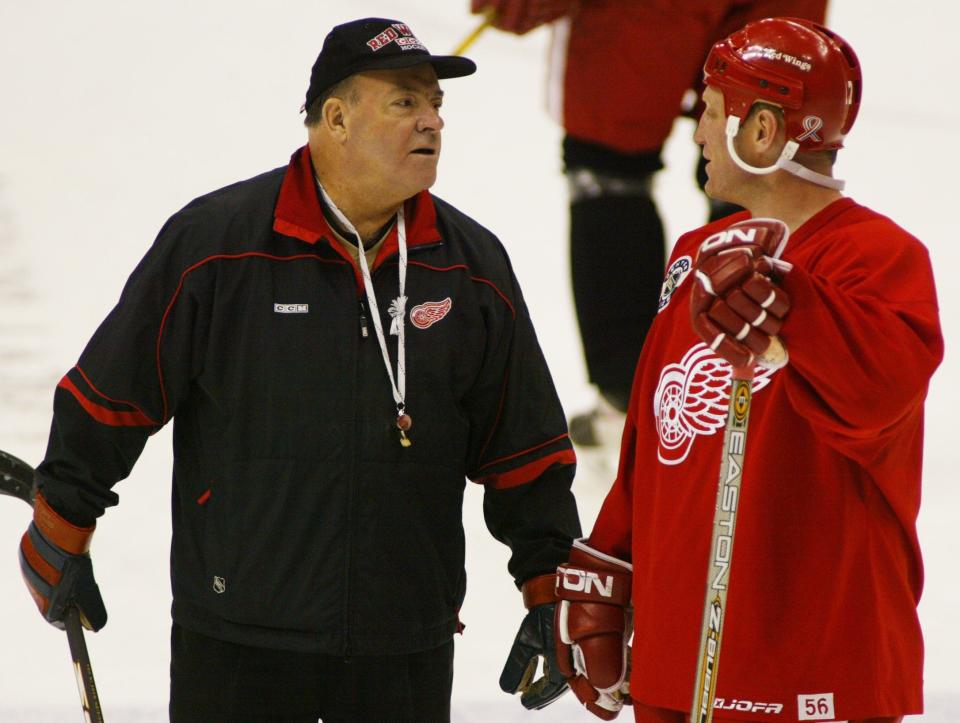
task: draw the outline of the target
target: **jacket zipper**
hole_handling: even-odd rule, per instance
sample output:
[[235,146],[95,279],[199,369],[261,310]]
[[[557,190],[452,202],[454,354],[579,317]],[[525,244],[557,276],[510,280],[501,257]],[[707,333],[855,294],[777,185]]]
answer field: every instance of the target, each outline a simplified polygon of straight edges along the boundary
[[[351,652],[351,646],[350,639],[351,635],[349,614],[350,606],[351,569],[352,559],[351,553],[353,536],[354,514],[354,483],[359,467],[359,451],[354,444],[353,461],[348,492],[347,515],[346,567],[346,579],[344,601],[344,631],[343,652],[344,658],[349,659]],[[361,341],[369,336],[368,317],[368,309],[362,290],[359,299],[359,316]],[[358,388],[362,350],[358,345],[355,360],[353,385],[354,391]],[[354,430],[360,432],[358,428],[362,421],[354,404]],[[442,241],[417,247],[417,250],[440,246]],[[376,275],[377,270],[371,274]]]
[[361,297],[359,300],[359,310],[360,330],[362,338],[367,338],[369,334],[367,322],[367,313],[365,300]]
[[[351,626],[350,621],[351,595],[353,528],[355,519],[354,506],[354,490],[359,468],[359,451],[354,443],[350,472],[347,481],[347,493],[344,596],[343,601],[343,644],[342,655],[348,660],[351,653]],[[368,335],[368,317],[365,300],[361,294],[359,298],[359,310],[361,338],[355,348],[352,387],[355,399],[359,397],[359,383],[362,378],[361,370],[363,347],[362,342]],[[353,412],[353,421],[354,439],[359,438],[359,426],[362,422],[361,416],[358,412],[359,405],[351,405]],[[350,275],[352,285],[354,280],[352,269]]]

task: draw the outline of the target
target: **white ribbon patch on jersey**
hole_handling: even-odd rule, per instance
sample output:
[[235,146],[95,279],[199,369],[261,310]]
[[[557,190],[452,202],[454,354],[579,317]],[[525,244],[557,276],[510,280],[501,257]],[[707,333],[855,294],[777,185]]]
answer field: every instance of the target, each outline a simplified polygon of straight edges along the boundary
[[[659,437],[658,458],[664,465],[678,465],[686,459],[697,436],[714,436],[725,424],[728,409],[732,367],[729,363],[716,355],[707,345],[701,342],[693,346],[683,357],[680,363],[671,363],[663,368],[653,401],[653,410]],[[755,393],[768,385],[773,371],[756,366],[752,389]]]

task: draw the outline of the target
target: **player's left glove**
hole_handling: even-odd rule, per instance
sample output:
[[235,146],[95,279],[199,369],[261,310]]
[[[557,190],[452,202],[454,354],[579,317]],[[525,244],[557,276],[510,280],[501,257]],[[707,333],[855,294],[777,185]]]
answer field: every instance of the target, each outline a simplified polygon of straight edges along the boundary
[[577,0],[471,0],[471,13],[494,12],[493,26],[499,29],[518,34],[523,34],[535,28],[569,14],[575,5]]
[[790,308],[789,297],[776,281],[793,267],[779,258],[789,236],[789,229],[783,222],[773,219],[756,218],[739,222],[707,238],[700,247],[695,264],[696,280],[691,293],[691,319],[694,330],[716,353],[736,367],[751,367],[755,364],[774,369],[784,366],[788,359],[786,351],[777,335]]
[[[567,680],[558,668],[554,643],[554,622],[556,599],[554,594],[555,574],[532,577],[521,586],[524,602],[529,611],[522,622],[501,674],[499,683],[502,690],[510,694],[521,693],[521,704],[528,709],[541,709],[552,703],[568,690]],[[534,680],[539,659],[543,659],[542,677]]]
[[632,624],[631,596],[632,565],[590,547],[582,540],[576,540],[571,550],[569,561],[557,569],[556,594],[560,602],[557,611],[557,658],[560,669],[567,677],[574,693],[590,712],[604,720],[615,719],[623,706],[631,704],[629,685],[630,640]]

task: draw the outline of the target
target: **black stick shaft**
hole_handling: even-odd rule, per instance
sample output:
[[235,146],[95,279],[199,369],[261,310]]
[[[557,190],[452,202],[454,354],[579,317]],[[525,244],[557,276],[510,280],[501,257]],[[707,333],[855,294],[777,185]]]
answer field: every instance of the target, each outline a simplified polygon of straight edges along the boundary
[[66,631],[72,659],[85,719],[89,723],[105,723],[102,712],[80,618],[79,613],[76,607],[71,607],[67,613],[66,624]]

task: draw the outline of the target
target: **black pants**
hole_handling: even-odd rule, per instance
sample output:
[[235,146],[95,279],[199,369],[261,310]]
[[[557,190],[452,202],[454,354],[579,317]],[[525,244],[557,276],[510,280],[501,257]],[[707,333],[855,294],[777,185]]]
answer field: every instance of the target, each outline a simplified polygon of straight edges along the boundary
[[[623,153],[599,144],[567,136],[563,143],[564,164],[568,172],[585,169],[632,186],[634,191],[606,189],[586,198],[570,199],[570,262],[573,294],[589,379],[615,408],[626,411],[637,361],[647,332],[658,311],[666,261],[664,232],[658,208],[647,186],[656,172],[663,168],[659,149],[635,153]],[[710,200],[710,221],[741,210],[732,204]],[[706,182],[705,161],[700,157],[696,175],[701,189]],[[689,228],[699,225],[700,220],[690,218]]]
[[450,720],[454,644],[452,640],[436,649],[405,655],[344,657],[247,647],[201,635],[174,624],[171,639],[171,674],[170,719],[172,723],[315,723],[320,719],[324,723],[445,723]]
[[573,295],[589,379],[615,408],[626,411],[637,361],[648,329],[656,314],[665,271],[664,231],[656,204],[649,194],[652,175],[663,167],[658,150],[629,154],[567,135],[563,145],[565,167],[568,173],[583,169],[624,185],[619,189],[601,186],[594,192],[578,198],[570,197],[570,265]]

